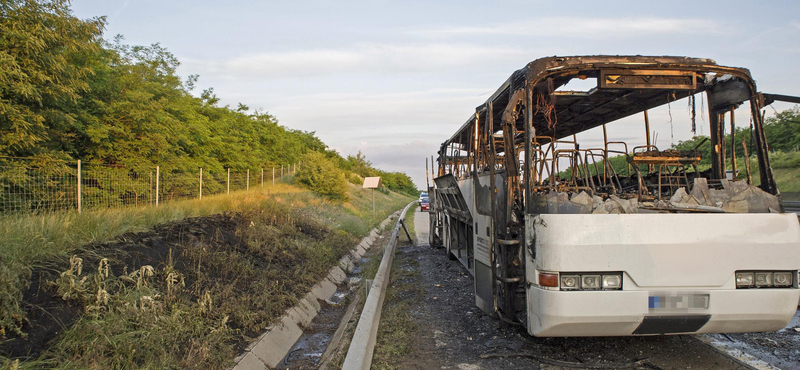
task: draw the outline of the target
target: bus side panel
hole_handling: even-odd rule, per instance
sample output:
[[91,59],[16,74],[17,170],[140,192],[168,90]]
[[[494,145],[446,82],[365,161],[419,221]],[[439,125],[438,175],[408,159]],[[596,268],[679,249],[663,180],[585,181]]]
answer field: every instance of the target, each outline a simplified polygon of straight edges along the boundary
[[490,248],[493,241],[492,219],[490,210],[491,206],[488,192],[490,179],[488,174],[478,175],[479,186],[472,191],[474,206],[472,215],[475,226],[472,234],[473,239],[475,266],[474,271],[476,304],[481,310],[490,315],[494,315],[494,303],[493,280],[490,256]]
[[456,180],[459,188],[470,213],[473,217],[476,214],[475,209],[475,201],[473,180],[470,178]]

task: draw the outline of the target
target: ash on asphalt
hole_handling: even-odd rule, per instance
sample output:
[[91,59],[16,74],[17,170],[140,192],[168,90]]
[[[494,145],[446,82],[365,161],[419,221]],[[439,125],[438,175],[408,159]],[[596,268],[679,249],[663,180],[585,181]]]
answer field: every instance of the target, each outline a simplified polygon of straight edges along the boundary
[[[396,365],[401,369],[527,369],[596,368],[681,369],[747,369],[690,335],[638,337],[550,338],[538,338],[530,336],[523,327],[504,323],[485,314],[475,306],[473,291],[473,278],[459,262],[448,260],[443,249],[433,249],[426,245],[400,247],[397,253],[402,255],[399,261],[416,267],[420,271],[416,278],[423,294],[411,308],[411,314],[417,324],[418,332],[414,335],[412,354]],[[421,225],[427,218],[415,217],[416,231],[427,230],[427,225]],[[427,236],[418,234],[418,240],[427,240]]]
[[793,318],[787,327],[776,332],[754,333],[716,334],[712,336],[716,340],[724,343],[728,346],[742,351],[760,360],[784,370],[800,370],[800,311],[798,311]]

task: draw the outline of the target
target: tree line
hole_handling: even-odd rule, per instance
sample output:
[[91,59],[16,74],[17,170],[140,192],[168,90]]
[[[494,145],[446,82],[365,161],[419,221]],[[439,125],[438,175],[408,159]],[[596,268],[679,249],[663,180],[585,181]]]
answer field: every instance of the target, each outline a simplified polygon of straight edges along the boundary
[[[42,163],[56,159],[78,159],[133,169],[160,166],[163,173],[189,173],[201,168],[220,173],[226,168],[237,169],[266,167],[299,162],[309,152],[322,153],[344,173],[353,172],[350,160],[329,149],[313,132],[292,129],[279,125],[275,116],[240,104],[236,107],[222,106],[212,87],[193,95],[198,76],[193,74],[184,79],[177,75],[178,59],[159,43],[148,46],[127,45],[120,35],[110,41],[103,39],[106,17],[79,19],[73,15],[68,0],[0,0],[0,156],[34,158]],[[416,190],[406,174],[382,172],[369,166],[372,172],[379,172],[391,180],[383,179],[389,189],[411,193]]]

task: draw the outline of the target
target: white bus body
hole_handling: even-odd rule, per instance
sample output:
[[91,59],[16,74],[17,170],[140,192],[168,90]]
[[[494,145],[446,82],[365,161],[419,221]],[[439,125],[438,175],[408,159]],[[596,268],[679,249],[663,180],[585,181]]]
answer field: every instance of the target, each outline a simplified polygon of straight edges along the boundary
[[[627,214],[605,215],[555,214],[533,216],[526,220],[527,235],[535,236],[532,253],[526,253],[528,319],[528,332],[536,336],[614,336],[641,333],[650,334],[643,325],[653,326],[658,333],[658,325],[679,325],[689,317],[697,317],[702,320],[688,326],[687,332],[705,333],[774,331],[785,327],[796,311],[800,292],[797,288],[797,268],[800,264],[800,224],[795,214],[778,214]],[[559,273],[585,273],[622,272],[622,291],[596,290],[565,291],[538,285],[538,272]],[[793,288],[736,289],[735,271],[793,271]],[[649,297],[680,297],[707,296],[707,307],[651,308]],[[645,324],[644,317],[659,317]]]
[[[653,56],[580,56],[540,58],[517,71],[440,147],[437,172],[431,192],[431,245],[440,245],[473,274],[476,306],[503,321],[521,323],[534,336],[605,336],[776,331],[787,325],[799,306],[800,225],[797,214],[784,212],[770,163],[762,109],[775,100],[800,102],[800,98],[758,92],[750,73],[743,68],[721,66],[709,59]],[[651,141],[647,110],[687,98],[693,130],[697,122],[696,97],[706,94],[709,137],[687,147],[659,150]],[[643,112],[646,137],[638,146],[608,139],[605,125]],[[732,127],[728,138],[726,116],[732,124],[735,109],[745,103],[750,104],[750,130],[743,141]],[[581,148],[576,135],[594,128],[603,129],[603,146]],[[597,86],[583,92],[563,89],[572,79],[597,79]],[[613,167],[612,158],[624,155],[626,169]],[[735,164],[746,153],[745,168]]]

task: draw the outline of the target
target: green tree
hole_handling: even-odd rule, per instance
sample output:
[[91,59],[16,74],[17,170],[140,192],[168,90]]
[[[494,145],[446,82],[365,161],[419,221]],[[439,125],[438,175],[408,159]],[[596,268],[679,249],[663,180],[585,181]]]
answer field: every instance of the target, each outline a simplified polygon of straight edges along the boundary
[[295,176],[295,181],[316,193],[331,199],[338,200],[347,200],[347,187],[344,173],[329,160],[324,153],[311,151],[304,155],[299,168]]
[[765,134],[769,144],[770,150],[781,151],[787,152],[800,150],[800,106],[794,106],[793,108],[777,113],[776,116],[765,119]]
[[372,163],[367,160],[363,153],[359,151],[356,156],[348,156],[347,159],[348,164],[351,171],[363,177],[370,177],[376,175],[376,170],[372,167]]
[[75,107],[82,94],[90,88],[87,80],[94,72],[92,67],[101,48],[99,42],[105,23],[104,16],[82,21],[72,15],[68,1],[3,0],[0,4],[0,154],[15,156],[24,156],[58,154],[65,149],[65,144],[74,138],[72,134],[79,129],[80,123],[76,118]]

